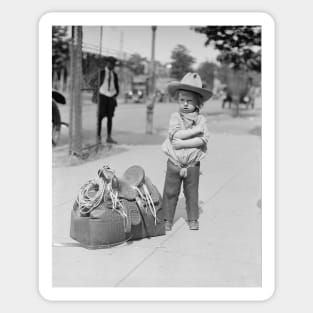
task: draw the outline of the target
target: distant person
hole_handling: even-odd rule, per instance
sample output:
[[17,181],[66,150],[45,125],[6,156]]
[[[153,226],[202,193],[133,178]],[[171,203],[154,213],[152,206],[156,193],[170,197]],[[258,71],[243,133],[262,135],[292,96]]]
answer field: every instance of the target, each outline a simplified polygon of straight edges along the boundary
[[62,122],[61,117],[60,111],[57,104],[61,104],[65,105],[66,103],[66,99],[63,94],[53,89],[52,92],[52,143],[54,146],[57,145],[59,139],[60,139],[61,124],[68,126],[68,124],[64,122]]
[[206,154],[209,135],[205,117],[199,113],[200,109],[207,100],[212,96],[212,92],[206,89],[202,88],[202,82],[200,76],[196,73],[187,73],[180,82],[169,82],[168,89],[169,94],[174,97],[178,104],[178,112],[173,113],[170,119],[168,137],[162,145],[162,149],[168,157],[166,174],[163,195],[163,208],[165,212],[165,227],[168,232],[172,229],[173,222],[182,182],[186,201],[186,206],[189,229],[194,230],[199,230],[199,220],[198,192],[200,169],[200,161]]
[[100,71],[100,82],[97,90],[99,94],[98,102],[97,125],[97,142],[101,143],[102,139],[101,137],[102,121],[104,117],[107,117],[107,134],[106,143],[117,144],[117,143],[112,137],[112,132],[113,120],[115,109],[117,105],[117,101],[116,99],[119,93],[119,86],[118,77],[114,69],[117,60],[113,57],[108,57],[106,65],[104,69]]

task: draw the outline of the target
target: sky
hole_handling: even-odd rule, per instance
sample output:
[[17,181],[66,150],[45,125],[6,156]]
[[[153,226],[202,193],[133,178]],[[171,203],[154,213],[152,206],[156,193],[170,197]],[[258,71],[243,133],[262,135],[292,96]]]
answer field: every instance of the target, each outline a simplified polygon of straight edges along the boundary
[[[206,39],[205,35],[197,33],[186,26],[158,26],[156,33],[155,59],[163,63],[171,62],[171,51],[179,44],[186,46],[192,56],[196,58],[195,67],[202,62],[207,61],[214,62],[218,53],[212,46],[205,47],[204,44]],[[121,51],[128,54],[137,53],[144,57],[151,58],[151,47],[152,35],[151,26],[113,26],[115,27],[103,26],[102,49],[104,55],[118,53]],[[100,26],[83,26],[83,44],[85,48],[92,49],[99,49],[100,41]]]

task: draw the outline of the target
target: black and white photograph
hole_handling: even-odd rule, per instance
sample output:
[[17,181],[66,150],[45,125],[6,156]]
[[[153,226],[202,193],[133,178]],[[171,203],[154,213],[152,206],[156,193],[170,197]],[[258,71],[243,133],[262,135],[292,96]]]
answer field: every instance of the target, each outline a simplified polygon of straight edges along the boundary
[[[265,16],[251,13],[209,16],[194,13],[176,14],[170,23],[171,16],[156,14],[150,20],[140,14],[128,13],[127,17],[117,13],[110,19],[107,12],[104,19],[86,13],[88,21],[81,17],[70,19],[49,17],[41,29],[50,31],[50,37],[39,43],[45,52],[41,54],[42,61],[52,60],[51,65],[41,72],[41,95],[48,102],[48,95],[52,97],[52,110],[43,112],[45,129],[40,136],[45,156],[41,156],[47,174],[39,186],[50,195],[46,198],[51,209],[41,213],[40,234],[45,233],[40,244],[41,262],[52,271],[40,278],[48,280],[43,285],[59,292],[82,290],[93,293],[96,286],[102,300],[119,299],[116,291],[123,290],[122,299],[126,299],[140,287],[147,291],[134,299],[158,299],[151,290],[163,290],[162,299],[171,300],[205,299],[205,293],[215,290],[218,299],[232,299],[237,296],[242,299],[248,299],[250,290],[258,292],[267,288],[267,295],[272,286],[273,200],[263,184],[268,181],[267,187],[271,189],[273,148],[270,140],[263,141],[273,135],[273,95],[269,86],[274,77],[264,80],[272,74],[272,42],[265,44],[274,28]],[[76,299],[75,296],[50,296],[56,299]]]

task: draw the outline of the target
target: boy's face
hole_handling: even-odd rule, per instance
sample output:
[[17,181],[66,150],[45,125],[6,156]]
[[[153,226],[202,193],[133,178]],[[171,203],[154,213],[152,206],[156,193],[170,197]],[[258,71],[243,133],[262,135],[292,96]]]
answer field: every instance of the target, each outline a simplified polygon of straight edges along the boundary
[[191,92],[182,90],[184,91],[178,91],[178,102],[180,109],[181,112],[185,113],[189,113],[194,112],[197,106],[197,98],[195,94]]

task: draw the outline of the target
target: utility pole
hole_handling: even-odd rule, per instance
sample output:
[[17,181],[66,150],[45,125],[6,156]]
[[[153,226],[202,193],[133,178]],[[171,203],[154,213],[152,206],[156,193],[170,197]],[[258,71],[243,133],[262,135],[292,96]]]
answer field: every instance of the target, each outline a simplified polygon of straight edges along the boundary
[[100,36],[99,49],[99,53],[101,59],[102,51],[102,45],[103,31],[103,26],[100,26]]
[[124,33],[121,29],[120,34],[120,50],[119,48],[120,52],[120,56],[121,60],[123,58],[124,42]]
[[[102,48],[103,30],[103,26],[100,26],[100,33],[99,50],[99,60],[98,64],[97,81],[97,114],[96,119],[98,118],[99,114],[100,96],[99,90],[100,86],[100,65],[102,64],[101,59],[102,61]],[[98,147],[98,149],[100,144],[98,141],[97,134],[96,137],[96,142]]]
[[154,93],[155,89],[155,39],[157,26],[152,26],[152,41],[151,58],[151,76],[150,74],[151,80],[151,84],[150,86],[151,90],[150,90],[152,94]]
[[125,85],[125,84],[124,69],[125,64],[124,57],[124,33],[122,29],[120,32],[120,42],[119,53],[119,57],[121,61],[120,66],[120,84],[121,88],[120,89],[122,92],[123,95],[126,90]]
[[152,134],[153,132],[153,116],[154,106],[156,101],[157,95],[155,91],[155,39],[157,26],[153,26],[151,27],[152,31],[152,46],[151,55],[150,74],[149,99],[147,104],[146,113],[146,133],[148,134]]
[[70,75],[71,79],[70,100],[70,136],[69,153],[72,157],[72,155],[81,156],[82,148],[82,116],[81,93],[82,71],[82,26],[72,26],[71,54]]

